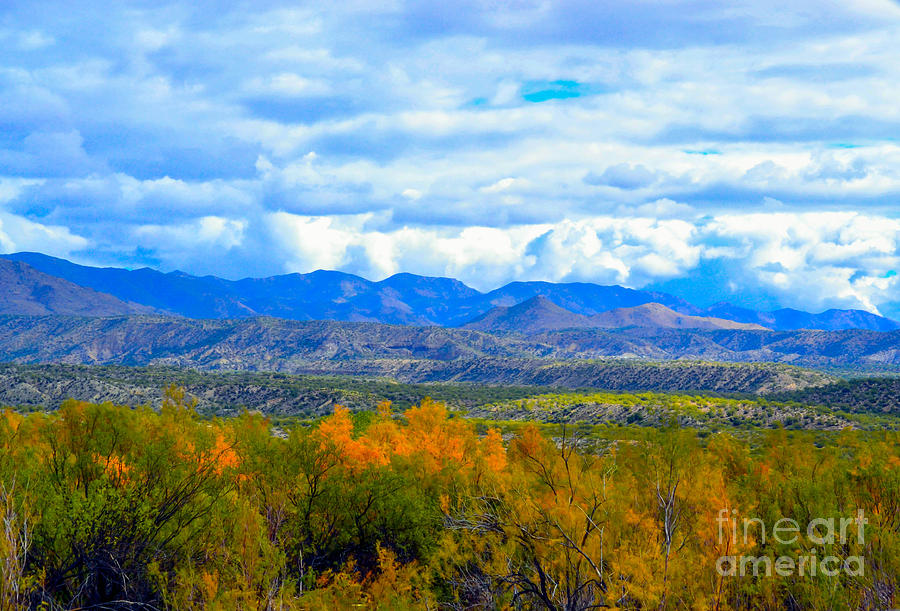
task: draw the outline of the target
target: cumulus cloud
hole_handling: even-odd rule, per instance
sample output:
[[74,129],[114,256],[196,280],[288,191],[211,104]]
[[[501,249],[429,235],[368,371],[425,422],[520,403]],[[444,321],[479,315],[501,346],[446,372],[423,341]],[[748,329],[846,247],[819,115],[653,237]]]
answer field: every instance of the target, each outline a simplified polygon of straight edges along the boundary
[[888,303],[897,290],[896,271],[900,264],[900,221],[880,216],[871,216],[850,212],[825,213],[761,213],[720,216],[703,226],[702,232],[720,244],[712,255],[741,262],[744,271],[755,284],[779,298],[782,303],[796,307],[855,307],[878,312],[878,303]]
[[424,274],[456,277],[484,290],[515,279],[547,279],[559,281],[589,280],[639,285],[654,277],[667,277],[684,273],[696,265],[702,249],[695,239],[696,227],[681,220],[603,217],[552,224],[514,226],[502,228],[472,226],[461,229],[445,227],[417,228],[407,227],[386,231],[375,227],[369,215],[342,218],[301,216],[279,211],[266,219],[287,259],[286,271],[307,271],[338,268],[351,269],[374,278],[382,278],[402,270]]
[[[370,227],[371,217],[343,218],[339,223],[328,217],[304,217],[278,212],[269,219],[287,259],[286,271],[309,271],[322,268],[347,268],[377,279],[402,270],[431,275],[455,276],[483,290],[514,279],[537,279],[559,281],[591,281],[638,286],[665,279],[683,277],[714,261],[721,261],[734,274],[733,299],[741,301],[740,293],[756,290],[792,307],[856,307],[878,312],[878,303],[887,303],[898,288],[896,270],[900,265],[900,221],[855,213],[765,213],[733,214],[691,222],[677,219],[599,217],[546,225],[529,225],[504,228],[470,227],[460,231],[447,228],[405,228],[387,231]],[[702,303],[704,296],[692,295]],[[751,283],[752,290],[739,283]]]

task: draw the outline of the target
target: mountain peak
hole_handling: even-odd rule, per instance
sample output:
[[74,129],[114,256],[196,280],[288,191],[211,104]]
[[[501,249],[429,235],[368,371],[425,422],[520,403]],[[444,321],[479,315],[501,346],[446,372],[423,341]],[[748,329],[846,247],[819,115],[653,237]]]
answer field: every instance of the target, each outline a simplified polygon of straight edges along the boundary
[[589,326],[589,319],[582,315],[574,313],[559,306],[543,295],[537,295],[518,304],[511,306],[500,306],[492,309],[464,325],[463,328],[486,331],[510,331],[527,333]]

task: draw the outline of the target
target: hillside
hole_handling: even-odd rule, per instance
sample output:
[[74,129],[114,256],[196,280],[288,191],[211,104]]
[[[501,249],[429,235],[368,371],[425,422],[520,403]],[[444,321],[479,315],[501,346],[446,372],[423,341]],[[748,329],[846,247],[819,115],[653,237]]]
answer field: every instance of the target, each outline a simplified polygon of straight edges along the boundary
[[823,405],[853,413],[883,413],[900,414],[900,377],[878,377],[839,381],[816,388],[774,393],[770,396],[773,400],[790,401],[814,405]]
[[820,385],[836,380],[831,376],[815,371],[777,364],[762,363],[742,364],[689,361],[654,362],[625,359],[570,359],[564,360],[483,358],[474,360],[440,361],[416,359],[380,359],[345,361],[323,361],[297,364],[294,373],[314,375],[350,375],[359,377],[388,378],[410,383],[450,382],[507,385],[527,385],[638,391],[689,391],[731,393],[767,393]]
[[197,400],[197,410],[205,415],[234,416],[248,409],[274,416],[316,417],[329,414],[337,404],[355,410],[375,410],[380,401],[391,400],[394,409],[402,410],[419,403],[427,397],[445,402],[453,409],[471,409],[486,403],[519,398],[552,391],[553,387],[527,387],[461,384],[407,384],[395,381],[332,376],[308,376],[269,372],[213,372],[171,367],[142,367],[66,365],[28,365],[0,364],[0,406],[13,406],[26,409],[57,409],[67,399],[101,403],[144,405],[160,408],[166,387],[171,384],[184,387],[189,396]]
[[[263,318],[226,321],[201,321],[155,317],[117,318],[37,317],[6,317],[0,317],[0,360],[22,363],[161,365],[189,367],[211,370],[260,370],[310,374],[332,374],[390,378],[408,382],[457,381],[478,383],[646,389],[688,389],[736,392],[787,389],[823,383],[828,376],[775,365],[753,365],[749,367],[728,364],[696,366],[679,361],[656,366],[635,361],[617,361],[613,366],[605,361],[583,361],[603,355],[548,343],[458,329],[389,326],[370,323],[302,322]],[[785,380],[775,380],[773,372],[791,372]],[[612,333],[596,332],[606,336],[627,340]]]
[[592,329],[566,329],[529,335],[493,334],[467,329],[404,326],[332,321],[294,321],[264,317],[224,320],[200,320],[155,316],[96,318],[65,316],[0,316],[0,361],[28,363],[117,364],[163,364],[215,369],[248,370],[307,371],[310,362],[349,363],[362,359],[407,359],[442,362],[488,359],[587,359],[621,357],[661,360],[680,359],[743,362],[777,362],[819,367],[844,367],[900,364],[900,332],[850,331],[786,331],[658,329],[636,327],[614,330]]
[[[801,404],[772,402],[761,399],[739,399],[691,395],[644,393],[581,392],[545,394],[516,399],[510,399],[477,407],[467,413],[468,417],[500,421],[541,422],[558,424],[601,425],[613,423],[658,427],[665,427],[674,421],[683,427],[710,428],[751,427],[774,428],[781,426],[796,428],[836,430],[859,427],[859,423],[847,415],[836,414],[825,408],[814,409]],[[900,422],[889,419],[884,422],[895,428]]]
[[[387,324],[453,326],[462,325],[497,307],[511,307],[539,296],[572,313],[588,317],[612,310],[657,303],[684,315],[731,320],[777,329],[819,328],[827,330],[854,328],[888,330],[900,328],[900,324],[879,316],[857,310],[831,310],[818,314],[787,310],[759,312],[722,304],[705,310],[667,293],[587,283],[516,282],[482,293],[452,278],[439,278],[400,273],[377,282],[342,272],[320,270],[304,274],[294,273],[261,278],[230,280],[209,276],[199,277],[177,271],[166,273],[147,268],[132,270],[90,267],[36,253],[14,253],[0,258],[23,262],[42,272],[115,297],[125,302],[141,304],[158,311],[193,318],[237,318],[263,315],[294,320],[331,320],[381,322]],[[721,328],[723,323],[703,323],[702,328]]]
[[[58,409],[67,398],[96,403],[147,405],[160,409],[166,387],[171,383],[184,387],[188,395],[197,401],[197,410],[203,415],[234,416],[251,409],[276,418],[291,417],[311,418],[327,415],[339,404],[355,411],[374,411],[380,401],[390,400],[394,410],[402,411],[430,397],[471,418],[602,424],[666,425],[673,417],[683,426],[706,428],[741,426],[771,427],[781,422],[792,428],[834,429],[865,424],[824,409],[812,409],[799,401],[779,402],[757,397],[736,399],[708,395],[650,393],[646,389],[666,389],[673,393],[682,392],[672,384],[719,378],[721,386],[750,388],[757,381],[770,380],[757,390],[825,380],[787,367],[723,367],[697,363],[675,366],[611,362],[593,364],[596,382],[619,390],[581,389],[575,392],[562,387],[437,383],[410,384],[383,379],[309,376],[266,372],[214,372],[162,367],[83,366],[77,365],[0,365],[0,404],[24,409]],[[642,389],[640,394],[628,393],[628,388]]]
[[152,313],[152,308],[124,302],[110,295],[86,288],[60,278],[43,273],[22,262],[0,259],[0,314],[29,315],[43,315],[118,316],[133,314]]
[[659,303],[650,303],[628,308],[620,308],[597,314],[588,319],[593,327],[610,328],[638,327],[709,330],[722,329],[767,330],[764,326],[755,324],[741,323],[714,317],[693,316],[681,314]]
[[529,336],[528,340],[537,344],[548,344],[556,347],[559,355],[591,357],[612,356],[659,359],[683,358],[719,361],[754,362],[782,362],[814,367],[852,369],[856,367],[869,368],[875,366],[886,367],[900,365],[900,331],[884,332],[861,330],[828,331],[810,330],[783,331],[725,330],[706,330],[630,328],[612,331],[588,329],[572,329],[545,332]]
[[[165,388],[170,384],[182,385],[198,402],[197,409],[205,414],[236,415],[246,408],[272,415],[313,417],[327,414],[338,404],[357,410],[374,410],[380,401],[389,400],[401,411],[429,397],[477,416],[479,407],[543,395],[564,393],[574,396],[596,393],[598,388],[608,391],[722,392],[763,393],[826,383],[834,379],[817,373],[784,366],[695,363],[664,364],[617,361],[562,363],[516,362],[519,384],[501,383],[506,374],[495,361],[493,370],[486,368],[458,371],[450,382],[410,382],[411,371],[396,370],[407,382],[373,374],[375,367],[389,365],[385,360],[358,364],[370,368],[365,376],[319,376],[264,372],[201,371],[170,367],[148,367],[0,364],[0,405],[56,409],[67,398],[98,403],[143,404],[160,407]],[[493,372],[502,379],[485,385],[484,381]]]

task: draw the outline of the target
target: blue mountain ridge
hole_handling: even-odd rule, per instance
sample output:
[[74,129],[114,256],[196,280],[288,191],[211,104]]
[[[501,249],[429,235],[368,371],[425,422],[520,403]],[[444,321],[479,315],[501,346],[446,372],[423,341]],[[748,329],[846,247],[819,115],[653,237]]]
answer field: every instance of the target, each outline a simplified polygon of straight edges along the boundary
[[830,310],[816,314],[790,309],[761,312],[724,303],[701,309],[678,297],[666,293],[587,283],[513,282],[484,294],[455,279],[399,273],[377,283],[345,272],[320,270],[304,274],[294,273],[262,278],[228,280],[212,276],[195,276],[178,271],[166,273],[148,268],[133,270],[109,267],[89,267],[39,253],[22,252],[0,256],[5,259],[22,262],[42,272],[120,299],[183,317],[221,319],[263,315],[296,320],[372,321],[390,324],[456,326],[462,325],[496,307],[509,307],[540,296],[573,313],[590,316],[618,308],[628,308],[650,303],[660,303],[682,314],[697,316],[711,316],[743,323],[757,324],[776,330],[812,329],[837,330],[854,328],[881,331],[900,329],[900,323],[862,310]]

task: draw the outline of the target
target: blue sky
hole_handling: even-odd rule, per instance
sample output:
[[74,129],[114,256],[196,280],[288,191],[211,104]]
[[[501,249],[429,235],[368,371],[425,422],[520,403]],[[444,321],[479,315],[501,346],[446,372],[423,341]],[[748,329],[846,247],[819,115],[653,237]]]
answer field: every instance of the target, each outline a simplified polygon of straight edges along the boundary
[[456,277],[482,290],[513,280],[586,281],[668,289],[701,304],[724,300],[761,307],[856,307],[900,317],[900,104],[900,4],[880,0],[796,2],[755,1],[497,2],[359,2],[306,4],[295,2],[25,2],[6,0],[0,8],[0,251],[34,250],[91,264],[157,267],[232,278],[329,268],[379,279],[400,271]]

